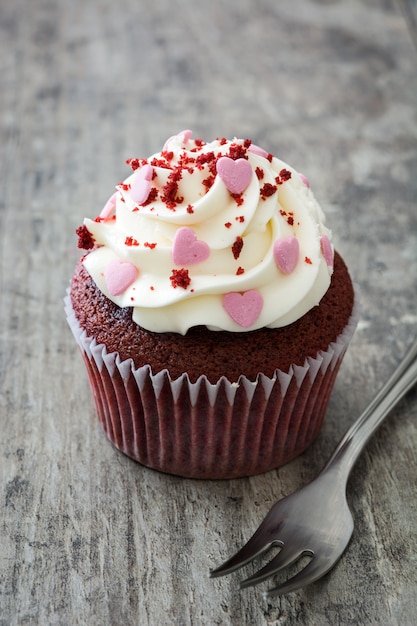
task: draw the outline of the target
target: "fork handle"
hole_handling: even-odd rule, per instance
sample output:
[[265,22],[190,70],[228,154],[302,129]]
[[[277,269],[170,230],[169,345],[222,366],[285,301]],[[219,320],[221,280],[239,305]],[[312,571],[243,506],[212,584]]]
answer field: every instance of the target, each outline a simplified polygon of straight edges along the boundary
[[321,473],[336,470],[341,479],[348,480],[350,473],[360,454],[367,443],[376,430],[398,402],[413,386],[417,381],[417,339],[392,375],[354,424],[350,428],[337,446]]

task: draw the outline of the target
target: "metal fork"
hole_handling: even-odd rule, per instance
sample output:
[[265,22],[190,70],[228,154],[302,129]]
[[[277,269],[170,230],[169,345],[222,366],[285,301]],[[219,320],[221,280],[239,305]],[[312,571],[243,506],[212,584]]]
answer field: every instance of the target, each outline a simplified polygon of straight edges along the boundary
[[365,445],[381,423],[403,396],[410,390],[417,380],[417,340],[410,349],[395,371],[370,404],[341,440],[329,460],[315,480],[298,491],[276,502],[249,541],[232,557],[223,564],[210,572],[211,578],[228,574],[242,567],[274,546],[281,548],[278,554],[264,567],[241,583],[241,588],[252,586],[294,564],[302,557],[310,557],[308,564],[289,579],[265,592],[266,597],[281,595],[297,590],[321,578],[334,566],[348,545],[353,531],[354,523],[346,498],[346,486],[351,471]]

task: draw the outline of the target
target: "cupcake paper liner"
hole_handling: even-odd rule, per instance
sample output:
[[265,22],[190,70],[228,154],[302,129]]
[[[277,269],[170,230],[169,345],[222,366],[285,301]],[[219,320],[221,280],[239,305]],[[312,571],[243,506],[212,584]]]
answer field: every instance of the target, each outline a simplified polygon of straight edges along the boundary
[[193,384],[186,374],[172,381],[167,369],[154,375],[148,365],[136,369],[131,359],[122,361],[117,353],[108,353],[105,346],[98,344],[80,327],[68,295],[65,301],[67,320],[83,356],[100,423],[108,439],[122,452],[145,466],[167,473],[190,478],[217,479],[234,478],[259,474],[281,466],[298,456],[310,446],[319,433],[337,372],[356,326],[359,314],[356,296],[353,312],[343,332],[325,351],[320,351],[315,358],[308,357],[303,366],[293,365],[287,373],[277,369],[272,378],[260,373],[254,383],[242,375],[237,383],[232,383],[223,377],[214,385],[203,375]]

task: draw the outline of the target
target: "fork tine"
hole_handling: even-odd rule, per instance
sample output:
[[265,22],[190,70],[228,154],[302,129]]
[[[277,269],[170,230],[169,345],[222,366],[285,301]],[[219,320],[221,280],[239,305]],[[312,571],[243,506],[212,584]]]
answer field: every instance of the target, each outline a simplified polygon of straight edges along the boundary
[[277,518],[277,510],[283,503],[288,498],[285,498],[275,503],[271,508],[261,523],[246,544],[234,555],[221,565],[210,572],[210,577],[216,577],[228,574],[242,567],[265,552],[273,545],[283,546],[283,541],[273,539],[282,531],[283,519]]
[[221,565],[210,571],[210,577],[214,578],[228,574],[244,566],[258,556],[262,554],[270,548],[272,544],[282,545],[282,542],[265,541],[265,538],[260,531],[262,524],[254,534],[242,548],[234,555]]
[[281,570],[291,565],[304,555],[313,556],[313,552],[309,551],[297,549],[295,550],[291,548],[289,544],[285,544],[281,549],[279,553],[269,562],[257,572],[240,583],[240,587],[244,588],[258,584],[267,578],[277,573]]
[[296,574],[279,585],[264,592],[264,596],[268,598],[289,593],[295,591],[316,581],[325,575],[335,565],[336,561],[332,561],[317,556],[313,556],[312,560],[301,570]]

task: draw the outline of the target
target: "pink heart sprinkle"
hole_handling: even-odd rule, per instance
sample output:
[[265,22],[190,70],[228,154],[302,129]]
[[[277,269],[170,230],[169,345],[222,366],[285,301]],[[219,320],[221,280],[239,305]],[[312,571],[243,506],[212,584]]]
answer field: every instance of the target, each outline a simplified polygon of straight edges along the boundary
[[234,194],[241,194],[248,186],[251,180],[253,172],[251,165],[247,160],[242,158],[234,160],[229,157],[223,156],[217,162],[216,166],[217,172],[229,191]]
[[119,259],[112,259],[107,266],[104,275],[108,290],[111,296],[115,296],[119,295],[126,291],[127,288],[136,280],[138,273],[136,266],[129,262],[125,262]]
[[199,263],[207,259],[210,254],[210,249],[207,243],[201,240],[198,240],[194,231],[188,227],[182,227],[177,230],[174,238],[172,252],[173,260],[176,265],[191,265]]
[[105,220],[108,219],[114,210],[116,205],[116,200],[117,192],[115,192],[108,200],[102,210],[99,216],[100,218]]
[[188,142],[192,135],[192,131],[188,129],[183,131],[182,130],[179,134],[180,136],[182,135],[184,144]]
[[321,249],[324,258],[327,264],[330,268],[333,268],[334,261],[333,260],[333,250],[330,242],[327,236],[326,235],[322,235],[320,239]]
[[308,179],[304,174],[300,173],[299,172],[299,177],[300,177],[304,185],[308,188],[310,188],[310,184]]
[[248,151],[258,155],[259,156],[266,158],[268,158],[269,154],[264,149],[260,147],[255,144],[251,144],[248,149]]
[[151,189],[153,174],[153,168],[150,164],[145,164],[138,170],[133,179],[130,190],[130,194],[135,203],[141,204],[147,200],[149,193]]
[[227,293],[223,297],[223,307],[232,319],[240,326],[244,328],[249,328],[258,318],[262,310],[263,304],[263,298],[259,291],[255,290],[250,290],[244,293],[234,292]]
[[294,236],[291,235],[285,238],[276,240],[273,247],[273,252],[276,263],[281,271],[286,274],[290,274],[295,268],[297,264],[299,256],[299,244],[298,239]]
[[168,138],[165,142],[162,152],[165,152],[168,148],[169,142],[173,139],[177,137],[182,137],[182,141],[184,145],[188,142],[192,135],[192,131],[190,130],[185,130],[180,132],[176,135],[174,135]]

